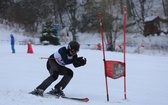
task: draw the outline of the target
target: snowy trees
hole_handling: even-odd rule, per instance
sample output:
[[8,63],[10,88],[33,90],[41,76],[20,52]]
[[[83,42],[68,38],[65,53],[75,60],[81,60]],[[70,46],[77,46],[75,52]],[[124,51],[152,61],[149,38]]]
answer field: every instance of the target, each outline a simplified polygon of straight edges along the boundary
[[[5,22],[10,25],[9,26],[22,28],[23,29],[27,32],[31,33],[33,32],[35,33],[42,29],[41,28],[42,22],[46,21],[47,20],[51,20],[55,23],[58,23],[60,26],[60,28],[65,27],[67,27],[72,34],[73,36],[73,40],[76,40],[76,33],[79,32],[99,32],[99,25],[98,12],[102,12],[104,16],[104,29],[106,33],[107,37],[107,40],[113,42],[115,38],[109,35],[121,34],[118,32],[123,29],[122,24],[123,6],[127,6],[127,12],[128,22],[127,26],[131,26],[133,27],[136,25],[137,28],[133,30],[133,28],[128,29],[128,31],[140,32],[139,31],[143,32],[143,25],[144,21],[147,16],[155,15],[155,13],[161,13],[157,12],[153,10],[153,6],[154,0],[125,0],[127,1],[119,0],[0,0],[0,17],[1,22]],[[168,1],[166,0],[162,0],[162,3],[160,0],[159,3],[161,3],[159,10],[162,13],[166,16],[168,16]],[[156,7],[156,2],[155,5]],[[163,6],[163,10],[162,9]]]

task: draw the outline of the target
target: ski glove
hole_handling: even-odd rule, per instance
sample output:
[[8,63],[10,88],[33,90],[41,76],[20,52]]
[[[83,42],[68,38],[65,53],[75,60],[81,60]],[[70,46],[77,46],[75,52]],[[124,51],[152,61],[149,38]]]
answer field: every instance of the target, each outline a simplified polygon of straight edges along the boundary
[[84,66],[85,65],[87,60],[85,60],[87,59],[82,57],[81,61],[81,65]]
[[79,65],[84,66],[85,65],[87,60],[85,59],[87,58],[82,57],[78,57],[76,60],[76,61]]

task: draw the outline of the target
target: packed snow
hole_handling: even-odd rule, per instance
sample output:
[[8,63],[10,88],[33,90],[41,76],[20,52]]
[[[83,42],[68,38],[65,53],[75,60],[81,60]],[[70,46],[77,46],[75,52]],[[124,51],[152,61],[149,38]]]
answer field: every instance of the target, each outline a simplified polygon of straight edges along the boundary
[[[3,31],[0,36],[1,41],[0,44],[0,82],[1,83],[0,90],[0,104],[3,105],[85,105],[83,104],[92,105],[154,105],[168,105],[168,82],[167,84],[168,76],[167,77],[168,72],[167,68],[168,56],[158,54],[152,55],[148,55],[129,53],[126,54],[126,90],[127,100],[124,99],[124,77],[114,80],[108,77],[109,97],[110,101],[107,101],[106,96],[106,92],[104,70],[103,57],[102,51],[98,50],[89,49],[81,48],[78,54],[80,56],[87,57],[87,65],[78,68],[74,68],[71,64],[66,66],[70,68],[74,71],[74,76],[68,86],[64,89],[64,93],[68,96],[77,97],[85,97],[89,98],[89,103],[81,102],[64,99],[58,99],[54,97],[46,98],[38,97],[33,95],[27,94],[36,88],[43,80],[49,76],[49,74],[46,68],[46,59],[40,59],[40,57],[49,57],[53,53],[63,46],[67,46],[67,44],[57,46],[47,45],[49,46],[37,45],[32,45],[33,50],[34,54],[27,54],[27,45],[21,45],[16,43],[15,47],[16,53],[12,54],[10,42],[4,40],[10,40],[8,36],[11,33]],[[106,60],[112,60],[123,61],[123,53],[106,51]],[[49,92],[60,79],[61,75],[58,80],[53,83],[45,92]],[[79,42],[82,43],[88,43],[86,42]]]

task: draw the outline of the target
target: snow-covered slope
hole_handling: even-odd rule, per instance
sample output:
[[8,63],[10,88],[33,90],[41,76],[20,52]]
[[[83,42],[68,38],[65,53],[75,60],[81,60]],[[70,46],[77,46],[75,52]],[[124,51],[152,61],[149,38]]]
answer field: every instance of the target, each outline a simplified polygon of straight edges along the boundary
[[[122,100],[124,99],[123,90],[123,78],[115,80],[108,78],[109,90],[110,100],[108,103],[106,100],[105,80],[104,75],[104,68],[103,63],[102,52],[97,50],[81,49],[78,56],[83,56],[87,58],[87,64],[84,66],[79,68],[75,68],[71,65],[67,65],[74,71],[74,77],[70,83],[64,91],[67,96],[80,97],[87,97],[91,100],[87,103],[80,102],[63,99],[50,98],[46,98],[36,97],[27,93],[31,91],[45,79],[49,74],[46,68],[46,60],[38,59],[41,57],[47,57],[54,52],[61,46],[37,46],[33,45],[34,54],[27,54],[27,45],[16,45],[16,54],[11,53],[10,45],[6,43],[0,43],[0,80],[0,104],[3,105],[85,105],[83,104],[92,105],[109,105],[113,104],[115,105],[119,104],[124,105],[168,105],[168,91],[166,91],[168,87],[167,81],[168,77],[167,78],[168,71],[165,69],[168,68],[167,61],[168,63],[168,57],[152,56],[133,54],[126,54],[127,74],[126,78],[127,82],[127,100]],[[106,52],[106,59],[123,61],[123,53]],[[47,92],[59,81],[55,81],[45,92]]]
[[[102,51],[81,48],[78,56],[83,56],[87,58],[87,64],[84,66],[79,68],[75,68],[71,65],[67,65],[74,71],[74,77],[70,83],[64,91],[67,96],[80,97],[87,97],[91,100],[86,104],[88,105],[109,105],[113,104],[130,105],[168,105],[168,91],[166,91],[168,87],[167,81],[168,77],[167,78],[168,71],[165,69],[168,68],[167,61],[168,63],[168,56],[152,56],[136,54],[126,54],[126,66],[127,74],[126,78],[127,82],[127,100],[123,100],[124,96],[123,87],[123,78],[115,80],[108,78],[109,90],[109,96],[110,100],[108,103],[106,100],[106,94],[104,72],[104,68],[102,55]],[[11,49],[10,42],[5,40],[9,40],[9,34],[12,32],[4,30],[5,31],[1,31],[0,38],[1,39],[0,44],[0,82],[0,104],[3,105],[82,105],[87,103],[85,103],[63,99],[50,98],[46,98],[36,97],[27,93],[31,91],[45,79],[49,74],[46,68],[46,60],[38,59],[41,57],[47,57],[54,52],[63,45],[59,46],[51,46],[53,45],[46,46],[36,45],[32,45],[34,53],[32,54],[27,54],[27,45],[21,45],[17,44],[15,45],[16,53],[14,54],[11,53]],[[123,61],[123,53],[111,52],[106,52],[106,59],[114,60]],[[95,39],[95,36],[90,36],[89,40],[86,36],[79,39],[81,44],[94,44]],[[44,92],[48,92],[60,79],[54,83]],[[14,35],[17,36],[22,39],[19,35]],[[97,40],[100,40],[99,36]]]

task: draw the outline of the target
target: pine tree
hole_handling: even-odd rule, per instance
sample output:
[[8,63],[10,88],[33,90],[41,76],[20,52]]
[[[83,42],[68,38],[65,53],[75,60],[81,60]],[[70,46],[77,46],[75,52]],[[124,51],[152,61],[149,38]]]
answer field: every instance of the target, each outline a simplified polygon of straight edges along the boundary
[[42,36],[40,38],[40,42],[47,41],[49,41],[50,44],[56,45],[60,45],[59,40],[57,36],[57,31],[54,26],[52,21],[47,21],[43,27],[42,30]]

